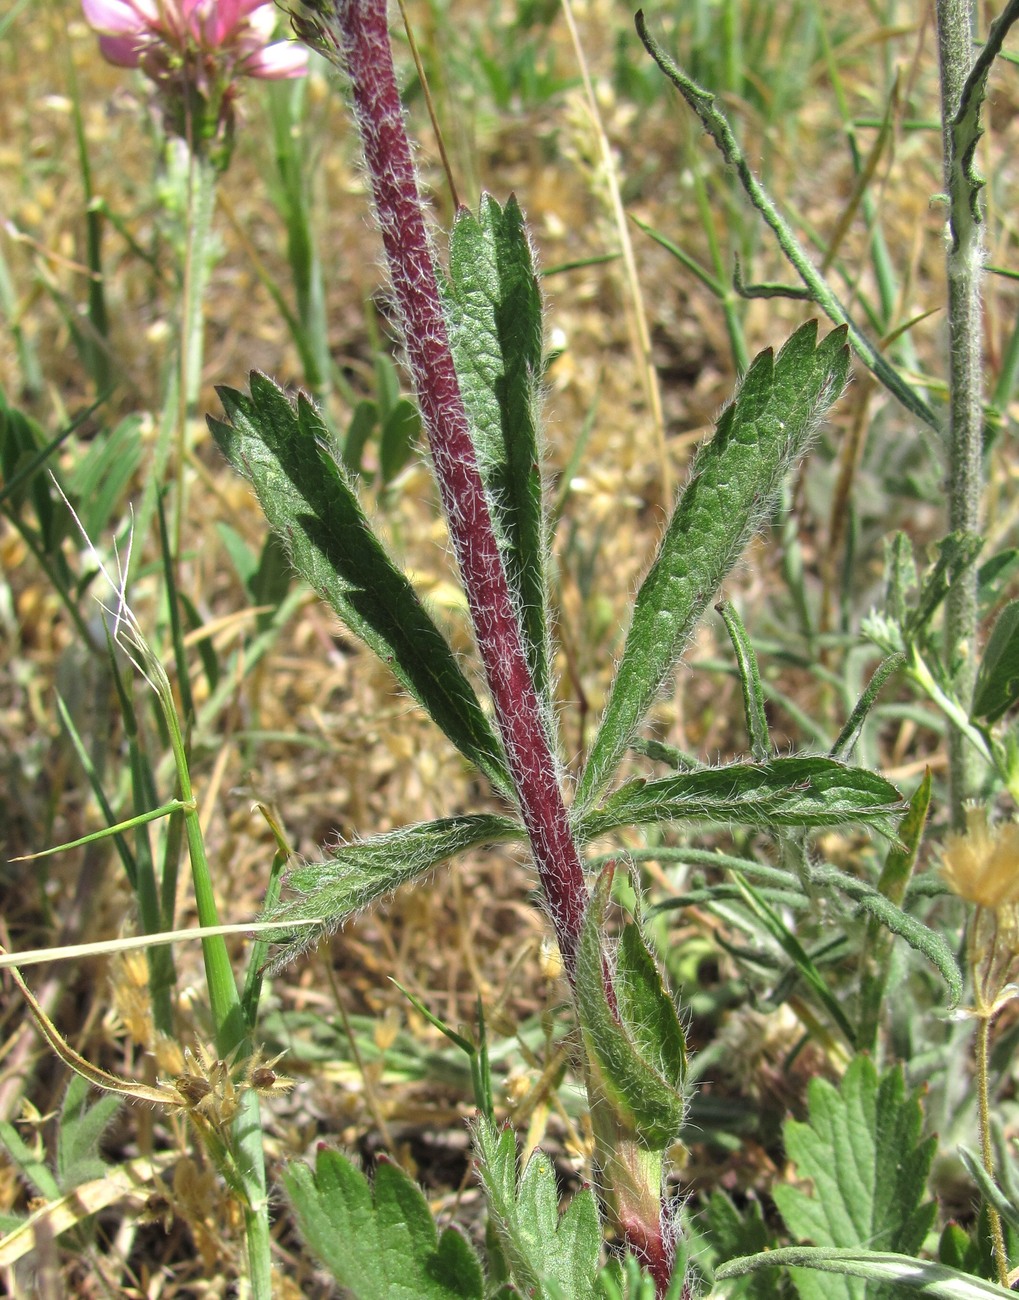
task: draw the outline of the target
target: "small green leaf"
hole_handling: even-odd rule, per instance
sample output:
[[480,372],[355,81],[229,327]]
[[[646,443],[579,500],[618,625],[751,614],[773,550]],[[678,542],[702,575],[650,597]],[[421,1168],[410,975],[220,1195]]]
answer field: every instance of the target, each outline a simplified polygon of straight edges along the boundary
[[722,618],[736,654],[737,668],[741,683],[751,754],[755,762],[766,762],[772,754],[763,690],[756,655],[740,616],[729,601],[721,601],[715,608]]
[[[919,852],[931,799],[932,785],[931,770],[927,767],[924,777],[910,801],[910,805],[899,826],[897,842],[889,849],[878,883],[878,891],[888,904],[888,910],[879,911],[876,902],[868,925],[862,967],[860,996],[861,1014],[857,1043],[861,1049],[872,1051],[877,1039],[881,1007],[889,972],[892,947],[891,934],[899,929],[899,916],[907,916],[900,909]],[[945,955],[956,965],[950,949]]]
[[867,716],[874,704],[879,693],[890,676],[904,668],[907,661],[904,653],[894,653],[885,658],[875,671],[829,752],[832,758],[840,758],[851,751],[861,731]]
[[295,568],[382,660],[460,750],[506,794],[513,788],[498,741],[446,640],[420,602],[410,582],[394,564],[372,530],[348,476],[328,452],[329,434],[316,408],[301,394],[295,407],[279,387],[261,373],[252,372],[250,397],[226,388],[219,390],[230,424],[209,418],[209,427],[233,467],[252,482],[266,517],[288,546]]
[[844,328],[835,330],[816,347],[817,321],[799,328],[775,358],[770,350],[759,355],[749,368],[734,399],[721,416],[714,436],[697,454],[690,477],[670,521],[655,560],[640,589],[616,677],[577,792],[577,807],[587,808],[606,787],[628,745],[686,645],[702,613],[756,531],[767,520],[786,475],[805,450],[814,431],[846,382],[849,360]]
[[481,1300],[484,1294],[483,1274],[474,1250],[460,1232],[451,1227],[439,1234],[421,1189],[395,1164],[387,1160],[378,1163],[373,1190],[365,1176],[338,1152],[323,1148],[318,1153],[314,1171],[302,1162],[290,1163],[282,1177],[306,1242],[341,1286],[357,1300]]
[[687,1099],[685,1090],[686,1056],[685,1036],[678,1015],[635,922],[627,924],[617,955],[617,966],[612,980],[617,1006],[611,1006],[606,989],[606,969],[602,940],[613,871],[611,864],[601,872],[588,908],[578,948],[576,976],[577,1008],[590,1071],[597,1081],[597,1092],[618,1118],[619,1126],[633,1134],[647,1151],[663,1151],[678,1135],[686,1113]]
[[989,610],[998,604],[1007,587],[1019,572],[1019,548],[1012,547],[993,555],[979,567],[977,576],[979,601],[983,610]]
[[98,1096],[92,1105],[87,1104],[91,1085],[78,1075],[73,1075],[68,1087],[62,1107],[57,1146],[57,1180],[63,1193],[67,1193],[86,1182],[102,1178],[108,1170],[108,1163],[99,1152],[100,1140],[122,1105],[122,1099],[115,1094],[105,1093]]
[[[1002,1300],[1015,1294],[995,1284],[936,1263],[902,1254],[878,1252],[855,1248],[824,1248],[794,1247],[770,1251],[751,1257],[733,1260],[716,1270],[716,1279],[723,1280],[739,1277],[763,1268],[786,1267],[795,1270],[797,1286],[801,1295],[800,1280],[810,1270],[864,1279],[869,1283],[865,1293],[861,1290],[851,1294],[868,1296],[883,1294],[900,1300],[903,1291],[912,1289],[930,1300]],[[817,1279],[818,1289],[810,1293],[835,1300],[840,1296],[850,1294],[847,1281],[841,1285]]]
[[1019,699],[1019,600],[1014,600],[1007,605],[999,616],[984,651],[976,681],[971,716],[993,726]]
[[968,1172],[977,1185],[986,1202],[995,1209],[1002,1220],[1015,1232],[1019,1232],[1019,1207],[997,1184],[988,1172],[979,1157],[964,1147],[959,1147],[959,1155]]
[[904,807],[899,791],[880,775],[824,757],[790,757],[757,764],[739,763],[678,773],[652,782],[640,779],[625,784],[599,808],[583,814],[574,828],[583,842],[620,827],[674,820],[707,820],[727,824],[736,823],[766,829],[777,826],[807,827],[861,823],[892,837],[896,817]]
[[[906,1097],[901,1068],[896,1067],[879,1078],[871,1059],[860,1054],[851,1063],[838,1090],[821,1078],[812,1079],[808,1092],[809,1122],[787,1121],[784,1127],[787,1156],[796,1163],[798,1178],[813,1181],[813,1195],[789,1185],[775,1186],[773,1196],[791,1234],[819,1246],[857,1249],[863,1246],[914,1255],[919,1250],[935,1218],[936,1204],[923,1200],[935,1139],[921,1140],[922,1112],[916,1097]],[[803,1269],[795,1269],[794,1278],[802,1300],[871,1300],[892,1295],[886,1287],[825,1279]]]
[[556,1175],[547,1155],[535,1151],[519,1178],[515,1135],[510,1128],[499,1129],[484,1117],[473,1127],[479,1172],[491,1216],[512,1269],[512,1279],[524,1294],[542,1300],[560,1296],[565,1300],[586,1300],[599,1295],[596,1284],[601,1246],[601,1231],[594,1194],[586,1188],[574,1194],[565,1211],[560,1216]]
[[543,333],[541,296],[523,215],[514,197],[502,208],[489,194],[482,195],[477,218],[464,207],[457,215],[450,237],[450,269],[444,299],[450,342],[507,577],[520,609],[528,659],[539,694],[547,701],[550,687],[545,556],[538,433],[538,410],[543,369]]
[[918,576],[914,558],[912,541],[906,533],[899,531],[890,539],[886,538],[884,544],[885,594],[884,606],[888,617],[900,626],[904,626],[909,616],[910,608],[910,594],[917,586]]
[[322,924],[303,928],[292,938],[278,935],[277,941],[289,945],[269,964],[269,970],[277,970],[353,914],[456,854],[480,845],[524,839],[523,826],[508,818],[482,814],[443,819],[401,828],[364,840],[341,846],[330,860],[296,867],[285,878],[290,897],[266,913],[263,919],[279,924],[282,932],[291,922],[318,919]]

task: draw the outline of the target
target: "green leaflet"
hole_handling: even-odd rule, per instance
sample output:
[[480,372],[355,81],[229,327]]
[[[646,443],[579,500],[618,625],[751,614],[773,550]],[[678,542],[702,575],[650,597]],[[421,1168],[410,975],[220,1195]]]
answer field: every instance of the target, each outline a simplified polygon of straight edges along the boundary
[[[877,1284],[886,1284],[885,1293],[900,1300],[906,1290],[922,1293],[926,1300],[1005,1300],[1015,1294],[993,1283],[940,1264],[902,1254],[854,1249],[795,1247],[775,1250],[750,1257],[733,1260],[715,1271],[716,1279],[727,1280],[772,1267],[788,1267],[797,1271],[797,1286],[801,1276],[807,1276],[805,1270],[816,1270],[828,1274],[840,1274],[868,1281],[876,1290]],[[819,1280],[819,1294],[834,1298],[847,1293],[829,1279],[825,1281]]]
[[[808,1090],[809,1123],[787,1121],[784,1128],[787,1155],[796,1163],[798,1179],[812,1179],[812,1196],[790,1185],[775,1186],[773,1196],[791,1234],[822,1247],[865,1248],[916,1255],[934,1219],[936,1207],[932,1201],[923,1202],[927,1176],[936,1141],[932,1138],[921,1141],[922,1114],[918,1099],[906,1095],[900,1066],[879,1077],[869,1057],[860,1054],[852,1061],[838,1090],[825,1080],[813,1079]],[[814,1272],[795,1268],[793,1275],[801,1300],[890,1300],[895,1291],[876,1282],[825,1279]]]
[[511,819],[483,814],[440,819],[398,829],[360,841],[341,846],[330,860],[296,867],[288,875],[285,882],[291,895],[281,904],[268,910],[263,919],[279,923],[282,931],[293,921],[319,919],[322,924],[301,929],[292,940],[281,935],[276,941],[287,943],[285,950],[272,959],[268,969],[276,971],[325,934],[337,928],[347,917],[458,853],[479,845],[524,839],[523,826]]
[[739,763],[678,773],[660,780],[632,780],[610,796],[600,808],[584,813],[574,827],[582,842],[619,827],[672,820],[699,819],[767,828],[777,826],[824,826],[858,822],[866,824],[891,837],[894,833],[894,820],[904,806],[898,790],[878,774],[824,757],[790,757],[757,764]]
[[1019,699],[1019,600],[1014,600],[1007,605],[998,618],[983,654],[975,686],[971,716],[994,725]]
[[618,1119],[619,1130],[632,1134],[647,1151],[662,1152],[678,1135],[686,1113],[686,1040],[679,1017],[636,923],[627,922],[619,945],[613,981],[618,1006],[613,1010],[606,995],[602,938],[613,873],[611,864],[600,873],[585,920],[577,955],[576,1001],[591,1076],[597,1080],[597,1092]]
[[378,1164],[372,1189],[364,1175],[338,1152],[324,1148],[318,1152],[314,1171],[302,1162],[291,1162],[282,1177],[305,1240],[336,1280],[357,1300],[481,1300],[485,1293],[482,1269],[472,1246],[454,1227],[447,1228],[440,1236],[422,1191],[397,1165],[385,1159]]
[[442,633],[421,604],[410,582],[395,566],[376,537],[348,477],[328,452],[329,434],[316,408],[301,394],[295,406],[277,385],[259,372],[252,372],[250,397],[225,387],[218,391],[230,423],[210,418],[208,423],[220,447],[236,470],[251,480],[267,519],[288,545],[295,568],[391,670],[462,753],[474,763],[507,795],[513,790],[498,740]]
[[775,357],[770,350],[756,356],[734,399],[721,416],[714,436],[697,454],[689,480],[674,511],[655,560],[638,593],[622,658],[577,793],[577,807],[587,809],[609,783],[624,752],[683,650],[701,614],[755,532],[765,521],[789,469],[798,460],[828,407],[838,397],[847,379],[849,360],[844,327],[833,331],[816,347],[817,321],[802,326]]
[[576,1193],[560,1216],[556,1176],[550,1160],[543,1152],[533,1153],[519,1177],[515,1134],[508,1128],[499,1129],[484,1117],[473,1127],[479,1172],[491,1216],[508,1259],[513,1279],[523,1293],[538,1300],[585,1300],[601,1295],[597,1286],[601,1241],[601,1229],[593,1191],[586,1188]]
[[520,612],[528,660],[540,698],[549,700],[550,681],[538,421],[540,381],[543,370],[543,333],[541,296],[523,216],[513,196],[502,208],[489,194],[482,195],[477,218],[468,209],[459,210],[451,233],[449,280],[443,294],[450,342],[504,566]]

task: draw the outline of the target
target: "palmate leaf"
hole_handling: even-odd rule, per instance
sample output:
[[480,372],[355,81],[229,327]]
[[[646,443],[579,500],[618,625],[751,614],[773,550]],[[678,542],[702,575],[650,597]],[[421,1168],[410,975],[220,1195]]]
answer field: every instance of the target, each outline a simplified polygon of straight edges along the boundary
[[584,842],[619,827],[675,820],[704,820],[766,828],[778,826],[808,827],[858,823],[867,825],[889,836],[894,835],[895,819],[905,807],[897,788],[878,774],[825,757],[777,758],[765,763],[738,763],[683,772],[658,780],[632,780],[610,796],[601,807],[582,814],[574,825],[578,837]]
[[[809,1122],[786,1121],[784,1132],[787,1154],[796,1164],[798,1176],[813,1181],[813,1195],[788,1185],[776,1186],[772,1194],[790,1232],[820,1247],[867,1248],[911,1255],[919,1250],[935,1217],[936,1205],[924,1200],[927,1174],[936,1144],[933,1138],[921,1141],[922,1114],[918,1099],[906,1095],[900,1066],[879,1077],[870,1058],[860,1054],[852,1061],[838,1090],[824,1079],[814,1078],[808,1090]],[[793,1275],[801,1300],[890,1300],[896,1292],[876,1281],[837,1280],[796,1268]]]
[[538,416],[543,357],[543,328],[540,290],[523,216],[512,196],[503,208],[488,194],[482,195],[477,218],[467,209],[459,210],[450,237],[449,279],[442,292],[450,342],[502,558],[519,609],[530,668],[540,696],[548,700],[550,681]]
[[714,436],[697,454],[689,480],[674,511],[655,560],[640,589],[616,677],[578,789],[576,806],[587,809],[609,783],[628,745],[686,645],[704,609],[743,552],[754,532],[765,522],[788,470],[796,463],[828,407],[838,397],[847,379],[849,358],[844,329],[835,330],[816,346],[817,323],[809,322],[792,336],[776,357],[769,350],[759,355],[749,368],[734,399],[721,416]]
[[[401,828],[339,847],[329,860],[295,867],[286,877],[287,899],[267,911],[263,919],[279,923],[281,934],[272,933],[273,940],[286,946],[269,964],[269,970],[277,970],[358,911],[462,851],[482,845],[524,839],[524,826],[511,819],[483,813],[442,819]],[[291,937],[285,929],[296,921],[319,920],[319,925],[303,927]]]
[[500,745],[448,643],[419,600],[407,577],[395,566],[371,528],[347,474],[330,455],[328,432],[316,408],[301,394],[295,404],[266,376],[252,371],[250,397],[225,387],[218,391],[230,423],[209,418],[209,427],[233,467],[250,480],[269,523],[286,543],[296,570],[337,612],[350,629],[378,655],[463,754],[479,767],[502,792],[511,794],[512,786]]
[[338,1152],[324,1148],[318,1152],[314,1171],[302,1162],[291,1162],[282,1177],[305,1241],[353,1300],[481,1300],[485,1293],[482,1269],[472,1246],[460,1232],[449,1226],[440,1236],[422,1191],[397,1165],[387,1160],[379,1161],[372,1188],[365,1176]]
[[513,1280],[524,1294],[539,1300],[588,1300],[602,1294],[597,1286],[602,1231],[593,1192],[586,1188],[574,1194],[564,1213],[560,1214],[557,1182],[552,1163],[543,1152],[533,1153],[519,1177],[515,1134],[510,1128],[498,1129],[484,1117],[473,1128],[479,1171],[491,1217],[511,1268]]

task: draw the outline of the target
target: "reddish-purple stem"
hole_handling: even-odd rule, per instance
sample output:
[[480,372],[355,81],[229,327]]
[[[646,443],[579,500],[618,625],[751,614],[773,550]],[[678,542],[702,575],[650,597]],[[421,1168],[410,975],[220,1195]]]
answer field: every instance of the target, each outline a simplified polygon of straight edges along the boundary
[[496,539],[450,348],[391,53],[385,0],[338,0],[335,6],[345,62],[408,355],[453,547],[460,569],[498,725],[546,901],[567,972],[573,978],[577,947],[589,896],[560,788],[558,775]]

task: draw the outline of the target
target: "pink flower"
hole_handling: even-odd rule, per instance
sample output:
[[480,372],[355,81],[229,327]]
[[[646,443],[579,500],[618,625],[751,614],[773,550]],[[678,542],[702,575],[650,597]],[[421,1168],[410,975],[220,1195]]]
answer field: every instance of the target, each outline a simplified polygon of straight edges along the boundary
[[159,88],[170,130],[189,138],[230,138],[233,125],[232,102],[236,95],[235,80],[242,75],[273,80],[298,77],[307,71],[308,51],[295,41],[272,41],[278,15],[272,0],[81,0],[85,19],[99,35],[100,50],[106,59],[117,66],[141,69]]
[[270,0],[82,0],[84,15],[90,26],[100,34],[100,48],[107,59],[118,66],[139,67],[158,81],[175,62],[214,63],[221,77],[244,75],[273,79],[302,76],[307,70],[307,50],[290,41],[271,42],[276,23],[276,10]]

